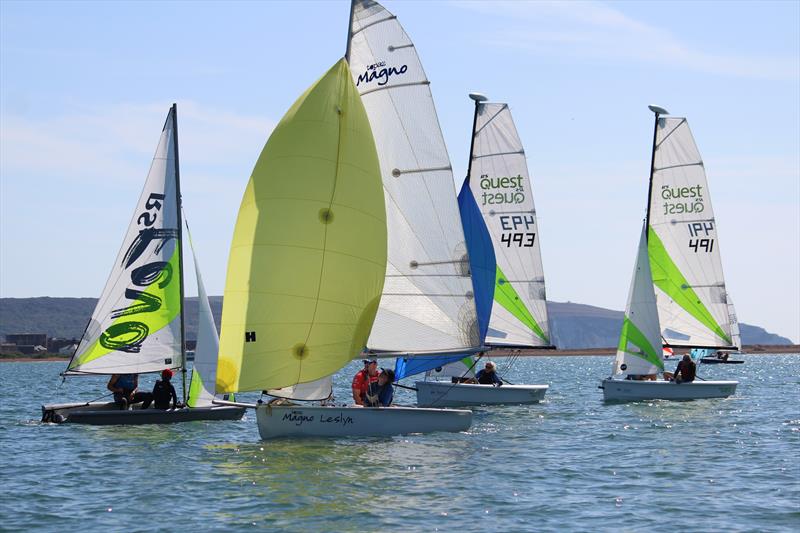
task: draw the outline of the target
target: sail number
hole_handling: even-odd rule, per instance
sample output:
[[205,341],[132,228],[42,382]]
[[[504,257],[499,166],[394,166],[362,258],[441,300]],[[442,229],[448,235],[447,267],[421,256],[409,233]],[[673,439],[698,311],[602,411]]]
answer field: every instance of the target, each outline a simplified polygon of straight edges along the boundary
[[[159,252],[169,240],[178,239],[178,230],[173,228],[151,228],[157,218],[157,212],[161,210],[165,198],[165,194],[151,193],[146,201],[144,210],[137,218],[137,222],[144,226],[130,244],[123,258],[121,266],[125,270],[129,269],[151,245],[155,243],[155,253]],[[149,327],[145,322],[134,320],[126,320],[112,323],[99,337],[99,343],[107,349],[135,353],[139,352],[142,343],[149,334]],[[130,275],[132,284],[139,287],[146,287],[155,283],[163,290],[173,279],[172,267],[168,261],[154,261],[132,269]],[[115,319],[143,313],[154,313],[162,307],[162,299],[158,296],[145,291],[126,287],[125,298],[133,301],[127,307],[115,309],[111,312],[110,318]]]
[[534,215],[501,215],[499,218],[503,232],[501,235],[501,242],[510,247],[514,244],[519,247],[533,247],[535,240],[535,233],[526,230],[534,229],[535,223]]
[[714,243],[714,238],[709,237],[713,237],[714,225],[713,221],[707,221],[705,222],[694,222],[687,224],[690,237],[689,242],[689,248],[693,249],[695,253],[702,251],[709,253],[713,251]]

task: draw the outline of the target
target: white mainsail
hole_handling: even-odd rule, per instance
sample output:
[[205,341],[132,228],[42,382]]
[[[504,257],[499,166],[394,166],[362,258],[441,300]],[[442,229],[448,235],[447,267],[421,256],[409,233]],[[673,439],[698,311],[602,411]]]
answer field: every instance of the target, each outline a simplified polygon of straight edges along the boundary
[[713,211],[703,163],[685,117],[657,117],[649,214],[648,247],[664,343],[672,346],[703,347],[711,348],[731,346],[733,342],[715,217]]
[[469,179],[470,188],[492,238],[497,264],[497,273],[493,305],[486,342],[491,345],[546,346],[551,345],[547,313],[544,276],[540,246],[540,238],[533,198],[533,193],[524,151],[508,105],[503,103],[477,103],[474,137]]
[[214,399],[214,385],[216,381],[216,372],[219,347],[219,337],[205,288],[202,279],[196,253],[189,233],[189,242],[195,267],[198,295],[198,318],[197,339],[194,362],[187,403],[191,407],[211,406]]
[[182,367],[181,302],[180,224],[175,141],[175,106],[167,117],[147,179],[111,273],[78,347],[64,374],[99,374],[156,372],[168,368],[176,369]]
[[646,230],[644,224],[637,252],[637,257],[614,365],[614,374],[624,374],[643,375],[654,374],[664,369],[662,357],[660,332],[658,311],[656,307],[656,298],[652,284]]
[[451,165],[439,124],[427,78],[413,44],[395,17],[376,2],[369,0],[354,0],[352,7],[351,36],[349,44],[349,60],[353,77],[369,117],[379,157],[386,205],[388,238],[388,261],[386,279],[379,309],[368,342],[368,347],[375,350],[411,352],[463,349],[479,346],[480,342],[466,247],[457,205]]

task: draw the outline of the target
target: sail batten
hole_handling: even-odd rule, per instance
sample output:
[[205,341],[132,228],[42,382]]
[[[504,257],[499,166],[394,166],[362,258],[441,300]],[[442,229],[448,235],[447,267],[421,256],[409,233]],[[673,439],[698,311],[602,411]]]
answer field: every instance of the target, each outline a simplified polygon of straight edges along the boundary
[[428,81],[415,47],[395,17],[376,2],[369,0],[356,0],[353,4],[349,46],[349,58],[353,79],[361,96],[372,127],[378,152],[386,202],[388,246],[388,260],[384,292],[368,343],[369,348],[383,351],[406,352],[473,348],[479,344],[477,317],[469,272],[469,260],[463,231],[461,227],[450,161],[438,121]]

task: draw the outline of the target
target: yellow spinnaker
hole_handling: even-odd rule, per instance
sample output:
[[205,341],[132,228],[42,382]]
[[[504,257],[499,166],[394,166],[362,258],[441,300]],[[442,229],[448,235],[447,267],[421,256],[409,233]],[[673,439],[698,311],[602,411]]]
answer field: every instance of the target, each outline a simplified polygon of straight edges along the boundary
[[216,387],[218,393],[273,389],[311,381],[330,375],[357,356],[366,343],[379,303],[386,271],[387,251],[386,217],[379,162],[369,121],[345,60],[341,60],[295,102],[272,133],[255,166],[241,204],[231,246],[225,290]]

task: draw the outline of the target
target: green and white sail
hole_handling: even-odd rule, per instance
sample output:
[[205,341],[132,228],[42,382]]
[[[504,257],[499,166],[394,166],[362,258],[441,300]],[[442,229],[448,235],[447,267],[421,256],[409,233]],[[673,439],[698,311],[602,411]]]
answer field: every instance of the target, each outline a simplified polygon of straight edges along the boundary
[[655,374],[664,370],[662,356],[659,318],[651,275],[646,232],[646,225],[643,225],[637,253],[637,257],[614,365],[614,374],[633,375]]
[[341,60],[311,86],[293,105],[273,131],[256,164],[242,199],[231,245],[226,282],[215,392],[220,393],[277,389],[328,377],[358,355],[365,345],[379,305],[386,269],[386,212],[378,160],[370,124],[346,62]]
[[534,204],[532,187],[523,146],[507,103],[478,103],[469,180],[471,190],[493,241],[497,267],[494,301],[486,341],[488,345],[531,346],[551,346],[546,301],[544,274],[540,246],[540,235]]
[[473,348],[480,345],[478,327],[466,246],[457,203],[451,165],[437,117],[428,81],[414,45],[394,15],[372,0],[354,0],[348,48],[352,75],[369,117],[378,152],[385,196],[388,232],[388,261],[385,284],[380,306],[368,343],[370,350],[399,352],[430,352]]
[[182,366],[181,301],[180,229],[175,130],[175,106],[169,112],[142,192],[108,280],[78,347],[64,374],[99,374],[156,372],[168,368],[178,369]]
[[720,243],[703,162],[685,118],[671,117],[657,117],[649,214],[648,247],[663,339],[666,345],[704,348],[730,347],[733,343],[727,295],[720,254]]
[[217,361],[219,346],[219,337],[205,288],[202,279],[196,253],[189,233],[189,241],[195,268],[198,294],[198,322],[196,347],[187,403],[188,407],[204,407],[213,406]]

